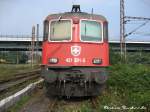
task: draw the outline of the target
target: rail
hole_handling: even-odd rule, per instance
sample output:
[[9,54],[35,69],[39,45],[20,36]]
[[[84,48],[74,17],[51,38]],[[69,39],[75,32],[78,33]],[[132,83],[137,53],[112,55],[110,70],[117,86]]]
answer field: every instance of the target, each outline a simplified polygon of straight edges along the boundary
[[12,91],[11,88],[15,87],[19,88],[17,87],[20,86],[28,81],[30,81],[36,79],[40,77],[40,70],[33,70],[35,71],[25,72],[27,73],[14,74],[14,77],[10,78],[6,80],[0,80],[0,94],[3,95],[4,94]]
[[55,108],[56,110],[55,106],[56,107],[58,103],[58,99],[56,98],[52,100],[49,104],[48,109],[49,107],[49,112],[55,112]]
[[91,107],[95,110],[97,110],[97,108],[99,105],[99,98],[97,97],[93,97],[90,99]]

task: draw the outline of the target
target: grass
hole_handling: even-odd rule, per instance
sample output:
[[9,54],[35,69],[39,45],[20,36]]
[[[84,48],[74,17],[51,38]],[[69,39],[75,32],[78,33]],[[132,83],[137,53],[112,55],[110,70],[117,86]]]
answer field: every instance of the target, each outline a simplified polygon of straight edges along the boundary
[[0,80],[4,80],[9,78],[14,77],[14,76],[16,73],[20,73],[30,71],[38,67],[36,66],[35,65],[32,69],[31,65],[27,64],[0,64]]
[[[136,109],[143,106],[146,108],[149,108],[146,106],[150,105],[150,66],[143,65],[139,64],[117,64],[112,66],[109,69],[110,72],[108,81],[107,82],[107,87],[105,91],[98,97],[99,99],[99,103],[98,108],[96,112],[119,112],[123,110],[119,110],[124,108],[126,107],[127,110],[124,109],[125,112],[142,112],[143,110],[141,109]],[[119,109],[105,109],[105,107],[106,107],[121,108]],[[127,109],[128,106],[128,108],[132,107],[137,108],[135,109]],[[90,106],[86,106],[84,107],[88,107]]]

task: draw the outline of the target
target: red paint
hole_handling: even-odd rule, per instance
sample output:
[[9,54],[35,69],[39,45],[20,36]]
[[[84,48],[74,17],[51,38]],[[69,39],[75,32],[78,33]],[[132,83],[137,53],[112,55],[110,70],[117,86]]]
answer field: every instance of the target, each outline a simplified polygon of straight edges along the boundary
[[[106,40],[102,43],[94,43],[80,42],[80,24],[73,24],[72,27],[72,41],[70,42],[49,42],[47,41],[43,42],[43,44],[42,49],[43,47],[42,56],[42,63],[43,65],[54,66],[105,66],[109,66],[109,46],[107,41]],[[81,51],[79,56],[73,56],[71,53],[71,46],[79,46],[81,47]],[[58,58],[59,60],[60,61],[56,64],[49,64],[48,62],[49,58]],[[92,62],[93,58],[98,58],[102,59],[102,64],[98,65],[93,64]],[[103,23],[106,21],[102,21],[98,20],[98,21]],[[68,61],[69,59],[69,62],[66,62],[66,60]]]
[[[108,66],[109,64],[109,58],[108,49],[109,51],[108,44],[106,43],[101,44],[89,43],[77,43],[73,42],[63,43],[51,43],[45,42],[43,45],[43,46],[42,63],[46,65],[53,66]],[[75,46],[73,45],[80,46],[81,46],[81,54],[78,56],[73,56],[71,53],[71,46]],[[67,58],[76,59],[74,58],[83,59],[81,60],[85,59],[86,62],[74,62],[67,63],[66,60]],[[98,58],[102,59],[102,64],[98,65],[94,65],[92,62],[93,57],[94,58]],[[49,64],[48,61],[49,58],[57,58],[59,59],[59,63],[57,64]]]

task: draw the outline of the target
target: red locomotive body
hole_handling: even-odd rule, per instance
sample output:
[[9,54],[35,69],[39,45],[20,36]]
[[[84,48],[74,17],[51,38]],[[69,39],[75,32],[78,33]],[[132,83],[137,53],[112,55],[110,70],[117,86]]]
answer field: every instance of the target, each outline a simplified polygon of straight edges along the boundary
[[72,8],[72,12],[68,12],[59,14],[53,14],[48,16],[44,22],[44,40],[42,48],[42,76],[45,78],[46,86],[49,90],[54,89],[49,93],[53,95],[72,96],[89,96],[98,95],[107,78],[107,71],[104,69],[109,66],[109,52],[108,37],[108,33],[107,20],[103,16],[99,15],[91,14],[80,12],[80,7],[76,5]]

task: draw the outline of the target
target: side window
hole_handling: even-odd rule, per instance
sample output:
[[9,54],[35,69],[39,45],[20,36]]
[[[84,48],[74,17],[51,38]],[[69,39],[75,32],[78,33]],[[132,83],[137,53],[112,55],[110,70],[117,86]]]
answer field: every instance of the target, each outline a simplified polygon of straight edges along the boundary
[[48,21],[44,21],[44,32],[43,39],[44,41],[48,40],[49,27],[49,22]]
[[103,32],[104,36],[104,41],[108,41],[108,23],[106,21],[103,26],[104,28],[103,27],[104,30],[104,34]]

